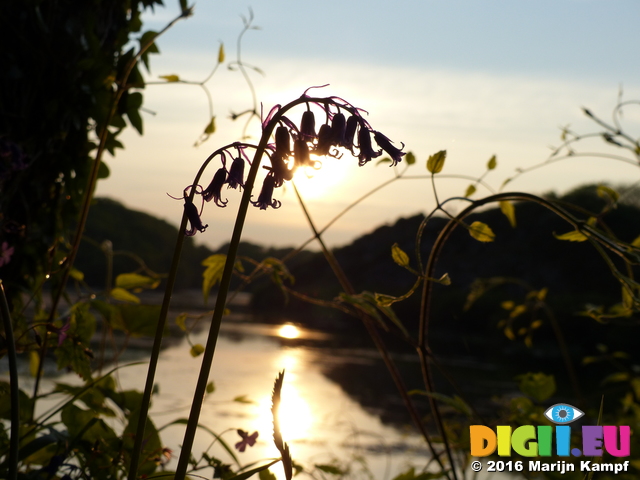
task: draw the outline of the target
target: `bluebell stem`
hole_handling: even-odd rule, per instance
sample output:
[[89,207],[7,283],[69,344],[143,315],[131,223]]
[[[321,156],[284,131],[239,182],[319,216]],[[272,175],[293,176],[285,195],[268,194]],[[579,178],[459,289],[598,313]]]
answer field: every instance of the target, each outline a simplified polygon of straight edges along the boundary
[[197,208],[188,197],[185,196],[184,201],[184,211],[188,219],[191,227],[185,230],[185,236],[191,236],[195,235],[196,231],[204,232],[209,225],[203,225]]
[[245,162],[243,158],[240,156],[234,159],[230,169],[228,177],[226,181],[229,187],[234,189],[238,187],[238,186],[243,187],[244,185],[244,168]]
[[374,138],[379,147],[381,147],[392,159],[392,166],[397,165],[402,159],[405,154],[401,149],[405,147],[403,143],[400,149],[392,145],[391,141],[384,135],[379,132],[374,131]]
[[330,147],[334,145],[333,140],[333,136],[332,127],[327,124],[323,124],[320,128],[318,135],[318,141],[314,151],[318,155],[329,155]]
[[355,144],[353,143],[355,135],[359,123],[358,116],[352,115],[347,119],[343,141],[340,146],[344,147],[352,151]]
[[275,209],[279,208],[281,206],[281,202],[272,198],[276,180],[273,174],[268,174],[265,178],[262,189],[260,193],[257,201],[251,202],[254,206],[258,207],[262,210],[266,210],[269,206]]
[[371,142],[370,131],[363,125],[361,125],[359,131],[358,130],[359,165],[363,166],[373,158],[380,156],[382,152],[373,150]]
[[310,141],[316,138],[315,125],[315,117],[313,111],[308,110],[303,113],[300,126],[300,135],[303,140]]
[[227,175],[225,168],[220,168],[215,174],[210,184],[202,193],[203,199],[208,202],[213,199],[215,204],[220,207],[225,207],[229,200],[221,200],[221,190],[226,181]]

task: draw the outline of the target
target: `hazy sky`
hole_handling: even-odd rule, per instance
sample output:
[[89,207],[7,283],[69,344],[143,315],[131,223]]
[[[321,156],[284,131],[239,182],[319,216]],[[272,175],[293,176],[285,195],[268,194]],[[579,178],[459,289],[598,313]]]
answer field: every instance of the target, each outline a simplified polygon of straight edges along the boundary
[[[443,173],[481,175],[490,156],[497,155],[498,167],[486,180],[496,188],[519,167],[527,167],[548,157],[551,145],[558,145],[561,124],[584,133],[596,129],[579,110],[584,105],[608,120],[622,84],[625,99],[640,99],[640,64],[638,60],[640,4],[637,0],[440,0],[380,2],[374,1],[309,1],[261,0],[250,2],[198,0],[193,17],[179,23],[158,42],[162,54],[151,58],[152,70],[148,80],[157,80],[159,75],[178,74],[182,79],[202,80],[216,62],[219,42],[224,42],[228,61],[236,56],[236,38],[251,7],[260,30],[247,32],[243,44],[243,60],[262,69],[266,75],[251,74],[258,98],[267,110],[296,98],[309,86],[331,84],[317,94],[340,96],[368,111],[371,125],[416,154],[418,162],[409,173],[424,174],[426,157],[445,148],[449,153]],[[113,175],[98,186],[98,194],[117,198],[129,207],[149,212],[178,224],[183,203],[170,199],[165,193],[179,196],[209,152],[241,138],[241,124],[228,120],[229,113],[250,107],[250,93],[239,73],[221,69],[208,83],[213,99],[218,131],[200,148],[192,147],[208,120],[206,96],[198,87],[183,85],[147,86],[144,106],[155,113],[144,115],[145,135],[141,137],[131,129],[121,137],[127,149],[107,160]],[[340,160],[327,159],[323,170],[300,186],[320,227],[358,196],[393,175],[389,167],[370,164],[358,169],[356,160],[346,155]],[[386,188],[343,217],[326,235],[330,245],[341,245],[383,223],[433,208],[433,194],[428,180],[402,180]],[[541,192],[553,189],[562,192],[587,181],[634,181],[640,177],[637,167],[609,161],[579,158],[532,172],[512,184],[512,189]],[[311,235],[290,188],[274,195],[284,203],[279,210],[250,211],[244,239],[278,245],[296,245]],[[211,227],[196,239],[215,247],[228,239],[240,198],[239,193],[229,189],[226,209],[206,204],[202,219]],[[167,7],[147,17],[147,28],[157,30],[178,13],[177,1],[167,0]],[[443,178],[437,183],[440,198],[462,194],[470,182]],[[633,136],[639,134],[640,110],[627,110],[625,120]],[[252,133],[258,135],[256,121]]]

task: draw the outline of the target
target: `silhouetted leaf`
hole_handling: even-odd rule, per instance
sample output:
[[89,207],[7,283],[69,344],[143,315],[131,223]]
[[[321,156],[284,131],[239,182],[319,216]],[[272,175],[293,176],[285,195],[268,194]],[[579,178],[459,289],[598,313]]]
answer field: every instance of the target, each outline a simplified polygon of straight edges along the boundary
[[442,170],[445,162],[447,152],[446,150],[442,150],[430,156],[427,161],[427,170],[433,174],[438,173]]

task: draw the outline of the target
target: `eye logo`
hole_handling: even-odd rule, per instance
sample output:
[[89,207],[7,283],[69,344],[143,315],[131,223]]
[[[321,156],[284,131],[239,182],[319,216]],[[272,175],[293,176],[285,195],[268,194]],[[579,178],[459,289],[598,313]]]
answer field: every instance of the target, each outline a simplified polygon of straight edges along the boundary
[[548,408],[544,413],[545,417],[546,417],[554,423],[559,424],[567,424],[572,422],[583,416],[584,412],[577,408],[567,404],[556,404]]

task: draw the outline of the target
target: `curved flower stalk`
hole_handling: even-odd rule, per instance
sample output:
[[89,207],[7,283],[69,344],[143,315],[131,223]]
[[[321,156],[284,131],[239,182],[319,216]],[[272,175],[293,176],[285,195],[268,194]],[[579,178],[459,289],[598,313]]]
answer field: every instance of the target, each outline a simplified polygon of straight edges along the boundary
[[[263,132],[258,145],[234,143],[219,149],[207,158],[191,185],[185,191],[183,197],[185,204],[180,238],[177,243],[174,261],[179,260],[179,248],[184,234],[193,234],[206,229],[194,204],[194,196],[201,195],[204,201],[213,201],[218,206],[227,207],[227,199],[222,200],[222,186],[242,189],[242,196],[221,280],[208,338],[175,477],[181,480],[185,478],[210,371],[235,260],[249,204],[264,210],[280,207],[281,202],[274,197],[278,188],[291,179],[299,167],[320,168],[320,162],[311,160],[310,153],[338,158],[342,155],[340,147],[359,157],[360,166],[378,156],[385,150],[393,157],[393,165],[400,161],[404,153],[393,145],[388,138],[373,130],[362,114],[363,110],[357,108],[339,97],[315,97],[307,95],[308,89],[301,97],[283,106],[277,105],[271,109],[263,122]],[[136,441],[141,444],[154,379],[147,378],[149,393],[142,401],[148,404],[143,406]],[[221,164],[207,188],[203,189],[199,183],[204,171],[213,159],[219,157]],[[267,172],[264,177],[260,194],[253,200],[253,189],[264,155],[269,159],[269,165],[261,165]],[[301,124],[297,125],[286,116],[290,110],[300,105],[306,106]],[[166,321],[166,311],[158,324],[157,343],[161,342],[161,332]],[[314,110],[322,112],[324,120],[316,132],[316,114]],[[244,167],[239,165],[245,162],[249,164],[248,176],[243,179]],[[135,478],[135,466],[132,458],[129,479]],[[227,170],[227,155],[236,159]],[[165,301],[168,307],[171,281],[168,285]],[[246,154],[247,150],[253,150],[254,154],[250,162]],[[380,150],[374,150],[371,140],[372,135]],[[177,269],[177,263],[171,268],[170,279]],[[150,361],[150,375],[152,370],[151,363],[158,361],[153,357]],[[191,227],[187,229],[187,219],[191,222]],[[291,139],[294,143],[293,153],[291,147]],[[357,134],[358,142],[353,141]]]

